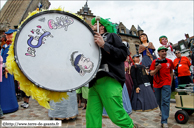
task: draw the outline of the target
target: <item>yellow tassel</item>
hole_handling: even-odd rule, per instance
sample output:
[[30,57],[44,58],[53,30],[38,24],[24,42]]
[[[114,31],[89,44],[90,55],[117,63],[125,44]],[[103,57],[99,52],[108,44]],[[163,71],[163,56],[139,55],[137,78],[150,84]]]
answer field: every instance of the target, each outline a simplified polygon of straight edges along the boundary
[[[13,74],[15,79],[20,83],[20,89],[24,91],[25,92],[27,96],[31,96],[33,99],[37,100],[40,105],[48,109],[51,109],[49,104],[48,101],[52,100],[55,102],[59,102],[63,99],[61,98],[68,99],[68,97],[67,92],[59,92],[51,91],[40,88],[35,85],[25,77],[26,76],[22,73],[17,64],[14,60],[14,46],[16,34],[18,32],[14,32],[13,35],[12,43],[9,49],[6,65],[8,70],[10,74]],[[40,12],[40,11],[34,10],[36,11],[31,12],[27,17],[19,26],[19,27],[30,17]],[[56,9],[51,9],[54,10],[63,11],[65,10],[60,7]],[[78,17],[83,20],[83,17],[74,13],[72,14]],[[47,10],[43,10],[41,11],[46,11]]]

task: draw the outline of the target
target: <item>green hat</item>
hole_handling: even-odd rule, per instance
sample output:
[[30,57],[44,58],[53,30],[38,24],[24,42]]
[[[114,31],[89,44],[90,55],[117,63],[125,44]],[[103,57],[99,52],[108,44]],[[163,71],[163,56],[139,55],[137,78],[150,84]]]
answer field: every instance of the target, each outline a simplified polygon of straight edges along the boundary
[[160,46],[162,47],[159,47],[157,51],[159,52],[161,50],[167,50],[165,51],[169,50],[164,46]]
[[[100,17],[100,21],[99,22],[104,26],[107,31],[107,32],[112,33],[117,33],[116,24],[113,24],[113,23],[108,20],[110,19],[104,19]],[[94,17],[91,21],[92,26],[93,25],[97,22],[95,18]]]
[[159,42],[161,38],[164,38],[169,39],[164,35],[159,37]]

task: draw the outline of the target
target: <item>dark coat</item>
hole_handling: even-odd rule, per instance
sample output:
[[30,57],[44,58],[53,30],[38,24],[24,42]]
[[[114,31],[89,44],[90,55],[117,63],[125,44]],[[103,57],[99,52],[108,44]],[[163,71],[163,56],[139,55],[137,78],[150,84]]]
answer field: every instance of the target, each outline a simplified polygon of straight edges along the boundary
[[101,65],[104,64],[108,64],[109,72],[101,71],[99,71],[94,79],[89,83],[89,87],[92,87],[95,83],[96,80],[105,76],[109,76],[117,80],[123,87],[123,85],[125,81],[125,73],[124,62],[126,59],[128,54],[128,50],[124,43],[123,45],[121,38],[116,34],[114,33],[108,33],[104,39],[105,41],[104,48],[101,48],[102,56]]
[[131,75],[133,82],[135,90],[138,86],[139,87],[140,84],[144,84],[145,83],[150,82],[147,73],[146,75],[145,67],[142,65],[136,65],[136,67],[133,65],[131,68]]

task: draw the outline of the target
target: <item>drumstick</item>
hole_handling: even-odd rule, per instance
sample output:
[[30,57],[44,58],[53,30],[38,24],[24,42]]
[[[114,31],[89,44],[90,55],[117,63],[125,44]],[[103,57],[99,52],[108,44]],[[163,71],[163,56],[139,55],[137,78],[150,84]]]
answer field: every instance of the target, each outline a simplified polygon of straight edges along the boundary
[[99,25],[100,17],[98,16],[97,15],[95,19],[97,22],[97,31],[99,34]]

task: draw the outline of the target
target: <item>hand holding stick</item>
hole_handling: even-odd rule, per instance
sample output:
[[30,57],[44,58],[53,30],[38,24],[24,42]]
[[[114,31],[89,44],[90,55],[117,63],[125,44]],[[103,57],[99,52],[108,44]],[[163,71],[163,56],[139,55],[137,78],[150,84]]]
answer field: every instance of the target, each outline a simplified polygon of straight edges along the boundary
[[99,25],[100,17],[98,16],[97,15],[95,19],[97,22],[97,31],[99,34]]

